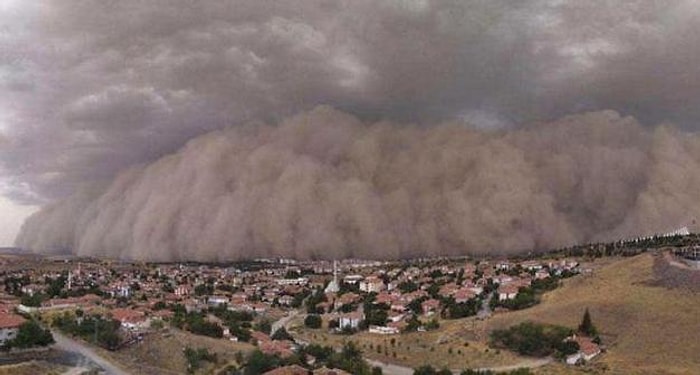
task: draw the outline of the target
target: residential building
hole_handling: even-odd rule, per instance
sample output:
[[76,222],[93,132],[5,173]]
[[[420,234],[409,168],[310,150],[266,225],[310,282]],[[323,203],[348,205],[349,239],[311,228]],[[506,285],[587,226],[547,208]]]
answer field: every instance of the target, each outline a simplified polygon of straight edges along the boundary
[[11,313],[0,313],[0,345],[4,345],[6,342],[15,338],[19,330],[19,328],[26,320],[22,316]]

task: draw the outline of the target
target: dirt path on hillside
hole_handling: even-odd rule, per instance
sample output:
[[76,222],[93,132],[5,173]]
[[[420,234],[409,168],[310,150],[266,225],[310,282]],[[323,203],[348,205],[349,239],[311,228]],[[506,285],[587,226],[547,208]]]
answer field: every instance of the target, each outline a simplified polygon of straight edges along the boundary
[[[526,360],[514,365],[478,368],[473,370],[484,371],[502,372],[516,370],[522,368],[537,368],[552,363],[553,359],[548,357],[548,358]],[[377,366],[382,368],[383,374],[388,375],[411,375],[415,372],[412,368],[404,366],[382,362],[365,358],[366,361],[372,366]],[[455,369],[451,372],[456,375],[460,374],[463,369]]]
[[56,342],[55,347],[65,351],[77,353],[88,359],[104,370],[108,375],[128,375],[130,374],[114,365],[108,360],[97,353],[91,348],[85,344],[64,335],[56,331],[51,331]]

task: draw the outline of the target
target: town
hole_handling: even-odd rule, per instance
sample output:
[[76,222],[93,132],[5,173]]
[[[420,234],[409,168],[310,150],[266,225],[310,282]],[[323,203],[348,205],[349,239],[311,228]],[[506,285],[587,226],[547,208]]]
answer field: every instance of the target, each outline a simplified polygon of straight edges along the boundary
[[[317,374],[479,374],[498,373],[529,374],[542,365],[568,371],[600,369],[599,359],[615,336],[596,327],[596,316],[586,307],[568,312],[563,319],[578,325],[549,324],[526,315],[562,285],[583,284],[605,279],[607,270],[630,259],[653,258],[654,270],[676,285],[680,279],[696,293],[698,283],[696,235],[684,234],[574,247],[532,256],[477,258],[464,257],[385,261],[348,259],[335,261],[298,261],[291,259],[259,259],[225,264],[128,262],[64,256],[47,257],[11,252],[1,255],[0,342],[4,362],[19,362],[78,347],[92,365],[85,370],[103,369],[108,373]],[[577,301],[564,293],[565,305]],[[518,322],[509,320],[521,313],[527,314]],[[601,295],[595,286],[592,293]]]
[[[22,257],[5,257],[1,277],[4,288],[0,301],[0,345],[10,343],[22,324],[36,317],[54,330],[96,346],[115,351],[138,345],[165,330],[174,329],[193,335],[201,335],[236,343],[249,343],[264,355],[279,358],[279,364],[292,357],[297,358],[302,347],[319,350],[315,332],[322,332],[342,338],[346,343],[356,334],[361,333],[384,337],[436,330],[446,321],[467,318],[486,320],[490,315],[528,308],[536,304],[543,293],[556,288],[562,280],[591,270],[583,267],[575,258],[547,259],[518,261],[505,258],[495,260],[459,258],[428,259],[412,261],[388,262],[354,260],[297,262],[291,259],[263,259],[226,265],[186,264],[154,264],[102,261],[84,258],[38,258],[28,261]],[[600,347],[589,338],[578,337],[564,361],[573,364],[589,360],[600,353]],[[202,365],[207,353],[194,358],[187,366],[192,372]],[[235,369],[247,360],[243,359],[229,370]],[[195,354],[199,348],[183,348]]]

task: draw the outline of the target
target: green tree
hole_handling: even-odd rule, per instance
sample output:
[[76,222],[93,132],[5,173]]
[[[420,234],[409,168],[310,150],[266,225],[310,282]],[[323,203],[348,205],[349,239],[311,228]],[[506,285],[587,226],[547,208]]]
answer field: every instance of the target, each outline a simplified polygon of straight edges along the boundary
[[316,314],[310,314],[305,318],[304,322],[305,326],[309,328],[316,329],[321,328],[322,324],[322,320],[320,316]]
[[46,346],[54,343],[55,342],[52,335],[49,330],[41,328],[39,324],[33,320],[30,320],[20,325],[16,337],[10,341],[6,346],[17,348],[28,348],[38,346]]
[[272,325],[270,321],[266,319],[262,319],[254,326],[254,330],[262,332],[269,335],[271,333]]
[[435,375],[437,374],[436,369],[429,365],[424,365],[414,369],[413,375]]
[[597,335],[597,328],[593,325],[591,317],[588,308],[586,308],[581,322],[577,330],[582,334],[592,337]]
[[217,357],[216,353],[211,353],[205,348],[192,349],[189,346],[185,348],[184,352],[188,365],[188,372],[192,373],[201,366],[201,361],[206,361],[214,363],[217,361]]
[[256,349],[248,355],[244,372],[245,375],[254,375],[261,374],[274,368],[279,367],[281,361],[279,357],[274,355],[268,355]]
[[279,340],[277,341],[285,340],[294,341],[293,337],[289,334],[285,328],[286,327],[282,327],[275,331],[274,333],[271,337],[272,340]]
[[23,305],[30,307],[40,307],[44,299],[44,295],[40,293],[35,293],[31,295],[27,294],[22,295],[20,302]]

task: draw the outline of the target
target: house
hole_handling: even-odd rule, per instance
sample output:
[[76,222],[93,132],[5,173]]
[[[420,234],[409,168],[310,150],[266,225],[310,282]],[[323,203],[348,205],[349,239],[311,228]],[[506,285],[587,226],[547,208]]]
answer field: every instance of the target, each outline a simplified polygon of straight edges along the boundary
[[372,325],[370,326],[369,327],[369,333],[373,333],[386,335],[397,334],[401,331],[396,327],[390,326],[380,326]]
[[454,298],[456,303],[463,303],[468,301],[471,299],[476,297],[476,293],[472,290],[467,288],[463,288],[456,290],[454,294]]
[[174,289],[174,294],[179,297],[187,296],[191,293],[191,289],[189,286],[185,285],[179,285],[178,287]]
[[351,329],[358,329],[360,322],[364,319],[364,315],[358,312],[351,312],[353,313],[343,314],[338,319],[340,329],[350,328]]
[[349,275],[345,276],[343,280],[345,284],[355,285],[359,283],[360,281],[364,279],[364,278],[362,275],[354,274],[353,275]]
[[286,340],[278,341],[271,341],[266,341],[258,342],[258,346],[263,353],[268,354],[278,355],[283,358],[289,357],[294,354],[294,343],[290,341]]
[[277,281],[278,285],[304,285],[308,284],[308,278],[304,277],[298,277],[300,278],[284,279],[278,279]]
[[535,271],[539,270],[543,268],[543,266],[540,262],[536,261],[526,261],[521,264],[521,267],[529,271]]
[[123,283],[116,283],[107,287],[106,292],[114,297],[131,298],[132,292],[130,285]]
[[579,346],[579,351],[573,354],[566,357],[566,363],[572,365],[582,362],[589,361],[601,353],[599,345],[592,341],[592,339],[588,337],[577,335],[568,338],[564,341],[575,341]]
[[397,322],[402,321],[405,316],[405,314],[392,311],[391,310],[388,314],[388,320],[391,322]]
[[210,296],[207,301],[208,304],[212,306],[218,306],[216,307],[229,303],[229,299],[227,297],[218,295],[216,296]]
[[19,330],[19,328],[26,320],[22,316],[11,313],[0,313],[0,345],[4,345],[6,342],[15,338]]
[[363,280],[359,282],[359,290],[369,293],[373,292],[378,293],[386,289],[386,285],[384,284],[383,280],[378,277],[374,276],[370,276]]
[[535,279],[539,279],[538,280],[547,278],[550,276],[549,271],[544,269],[540,269],[535,272]]
[[440,305],[439,301],[435,299],[430,299],[425,301],[421,303],[422,310],[424,315],[431,315],[437,311]]
[[120,322],[122,328],[129,330],[134,330],[147,328],[150,322],[150,320],[145,315],[143,311],[131,309],[112,309],[111,312],[113,319],[114,319]]
[[508,284],[510,285],[502,285],[498,287],[498,300],[501,301],[515,299],[518,293],[519,287],[516,285]]
[[278,303],[281,305],[285,306],[289,306],[293,303],[294,297],[290,295],[283,295],[278,298]]
[[513,266],[511,262],[506,260],[505,260],[497,263],[495,267],[496,269],[506,271],[512,268]]
[[374,301],[375,304],[385,304],[390,305],[399,298],[395,295],[384,292],[378,294],[377,295]]

